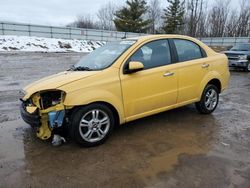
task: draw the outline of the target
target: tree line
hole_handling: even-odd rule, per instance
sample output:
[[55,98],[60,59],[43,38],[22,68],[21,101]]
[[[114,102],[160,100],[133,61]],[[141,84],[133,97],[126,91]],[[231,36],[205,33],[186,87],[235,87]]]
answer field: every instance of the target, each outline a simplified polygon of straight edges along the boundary
[[101,7],[96,14],[98,20],[94,21],[94,17],[90,15],[78,16],[75,22],[69,25],[82,28],[113,30],[128,32],[146,33],[153,34],[159,34],[163,33],[170,34],[183,34],[195,37],[250,37],[250,0],[239,0],[239,1],[236,7],[230,0],[167,0],[167,6],[163,8],[159,0],[127,0],[124,6],[118,6],[113,2],[109,2]]

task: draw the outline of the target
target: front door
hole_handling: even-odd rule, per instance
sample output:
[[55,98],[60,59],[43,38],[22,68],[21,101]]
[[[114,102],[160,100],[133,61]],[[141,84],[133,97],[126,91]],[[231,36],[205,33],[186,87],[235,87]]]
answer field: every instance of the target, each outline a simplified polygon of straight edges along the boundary
[[125,114],[127,121],[135,119],[161,111],[166,108],[175,105],[177,100],[177,84],[178,72],[175,64],[171,64],[171,55],[168,40],[159,40],[147,43],[142,46],[130,57],[128,61],[140,61],[144,66],[144,70],[135,73],[127,74],[120,74],[121,82]]

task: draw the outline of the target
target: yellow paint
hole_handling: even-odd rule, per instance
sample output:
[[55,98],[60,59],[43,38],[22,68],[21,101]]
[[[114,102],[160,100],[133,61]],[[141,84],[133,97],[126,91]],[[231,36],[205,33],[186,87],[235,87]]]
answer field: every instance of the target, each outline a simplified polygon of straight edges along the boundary
[[141,62],[133,61],[134,62],[129,62],[129,70],[134,70],[143,69],[144,67],[144,66]]
[[37,109],[39,107],[33,106],[27,106],[26,109],[26,111],[30,113],[30,114],[34,113]]
[[48,122],[48,118],[47,114],[43,115],[41,117],[41,125],[38,129],[37,132],[37,137],[38,137],[43,140],[46,140],[50,138],[51,136],[51,129],[49,127]]
[[[48,113],[52,111],[60,111],[65,109],[66,108],[65,105],[62,103],[59,104],[46,109],[41,109],[39,101],[40,97],[40,93],[39,92],[32,96],[33,103],[37,106],[30,106],[26,107],[27,112],[32,113],[38,108],[40,109],[39,112],[41,119],[41,126],[38,128],[37,133],[37,137],[38,137],[43,140],[46,140],[50,138],[52,134],[52,131],[50,127],[49,128],[48,119]],[[73,107],[69,106],[68,105],[67,109],[69,109]],[[62,96],[63,98],[64,100],[64,96]]]
[[[55,110],[60,110],[64,108],[69,109],[75,106],[87,105],[94,102],[105,102],[110,104],[117,110],[121,124],[133,120],[195,102],[199,101],[203,90],[207,83],[213,79],[218,79],[221,83],[223,91],[228,86],[229,78],[228,62],[227,57],[223,54],[217,53],[207,46],[198,40],[187,36],[175,35],[150,35],[137,38],[135,43],[117,59],[113,65],[101,71],[68,71],[56,74],[35,82],[24,88],[27,93],[23,100],[25,100],[31,97],[35,104],[40,110],[39,101],[39,92],[43,91],[59,89],[65,92],[65,98],[62,104],[45,110],[41,110],[41,115],[46,114],[50,111]],[[146,43],[156,40],[171,38],[178,38],[193,41],[206,51],[207,57],[201,59],[167,65],[140,71],[130,74],[123,74],[123,68],[125,63],[134,52]],[[167,73],[173,73],[173,76],[166,77],[162,76]],[[203,63],[209,64],[209,68],[202,68]],[[42,124],[46,127],[46,123]]]
[[40,102],[39,103],[40,98],[40,94],[38,93],[36,93],[32,95],[32,101],[34,105],[40,109],[41,109]]

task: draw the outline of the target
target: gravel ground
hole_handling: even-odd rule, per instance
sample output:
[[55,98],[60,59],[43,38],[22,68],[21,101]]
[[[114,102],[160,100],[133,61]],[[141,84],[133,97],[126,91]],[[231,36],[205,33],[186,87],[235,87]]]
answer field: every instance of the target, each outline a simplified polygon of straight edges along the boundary
[[136,187],[201,187],[205,188],[218,187],[232,187],[248,188],[250,183],[250,73],[231,71],[231,83],[229,89],[221,95],[219,106],[212,115],[199,115],[192,104],[188,106],[155,115],[126,124],[116,129],[108,141],[103,145],[93,148],[82,148],[73,143],[69,142],[59,147],[53,147],[49,142],[38,140],[30,127],[20,119],[18,96],[18,90],[27,84],[42,77],[65,70],[80,59],[85,54],[75,53],[0,53],[0,187],[48,187],[52,186],[63,187]]

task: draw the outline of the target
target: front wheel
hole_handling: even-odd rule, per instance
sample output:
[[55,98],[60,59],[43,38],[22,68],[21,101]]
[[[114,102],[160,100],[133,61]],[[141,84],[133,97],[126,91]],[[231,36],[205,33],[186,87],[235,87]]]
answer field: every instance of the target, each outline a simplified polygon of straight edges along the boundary
[[200,113],[205,114],[209,114],[213,112],[216,108],[218,104],[219,98],[219,92],[217,87],[213,85],[210,84],[206,86],[202,94],[201,100],[199,102],[195,103],[197,109]]
[[76,111],[73,115],[72,120],[71,131],[70,129],[71,138],[75,140],[78,144],[88,147],[96,146],[102,144],[108,137],[112,131],[114,126],[115,120],[112,112],[106,105],[100,104],[93,104],[86,106],[82,107]]

